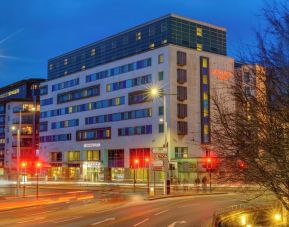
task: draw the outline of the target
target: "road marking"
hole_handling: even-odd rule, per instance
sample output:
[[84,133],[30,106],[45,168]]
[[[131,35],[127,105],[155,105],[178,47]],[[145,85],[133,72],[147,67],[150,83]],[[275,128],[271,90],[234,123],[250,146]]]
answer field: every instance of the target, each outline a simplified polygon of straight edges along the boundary
[[40,218],[36,218],[23,221],[17,222],[19,224],[25,223],[29,222],[34,221],[45,219],[45,217],[38,217]]
[[200,205],[198,202],[197,204],[193,204],[180,206],[177,208],[181,209],[179,208],[185,208],[193,206]]
[[157,216],[170,210],[165,210],[160,212],[159,212],[153,215]]
[[79,217],[75,217],[64,219],[54,220],[53,223],[60,223],[69,221],[77,219],[82,218],[82,216],[77,216]]
[[148,218],[147,218],[142,221],[134,225],[135,226],[141,225],[142,224],[148,221],[150,219]]
[[113,217],[112,218],[108,218],[98,222],[96,222],[90,225],[98,225],[104,223],[104,222],[113,221],[117,218]]
[[184,221],[177,221],[169,225],[167,226],[169,227],[173,227],[177,224],[185,224],[188,222]]

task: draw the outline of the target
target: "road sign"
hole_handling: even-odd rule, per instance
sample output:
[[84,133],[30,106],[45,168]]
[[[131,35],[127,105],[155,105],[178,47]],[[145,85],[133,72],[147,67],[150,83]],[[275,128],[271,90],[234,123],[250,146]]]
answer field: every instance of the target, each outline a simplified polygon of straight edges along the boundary
[[159,147],[156,147],[152,148],[152,153],[167,153],[167,148]]
[[163,160],[156,160],[152,162],[152,166],[155,167],[163,167]]

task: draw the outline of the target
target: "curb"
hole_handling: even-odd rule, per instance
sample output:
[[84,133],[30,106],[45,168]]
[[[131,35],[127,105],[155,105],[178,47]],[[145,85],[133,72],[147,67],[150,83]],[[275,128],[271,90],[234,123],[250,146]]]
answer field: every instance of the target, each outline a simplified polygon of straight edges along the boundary
[[173,195],[163,196],[153,197],[149,197],[143,200],[150,201],[164,199],[170,198],[185,197],[189,197],[202,196],[213,195],[211,196],[216,195],[221,195],[230,194],[226,192],[221,192],[219,193],[208,193],[192,194],[187,194]]

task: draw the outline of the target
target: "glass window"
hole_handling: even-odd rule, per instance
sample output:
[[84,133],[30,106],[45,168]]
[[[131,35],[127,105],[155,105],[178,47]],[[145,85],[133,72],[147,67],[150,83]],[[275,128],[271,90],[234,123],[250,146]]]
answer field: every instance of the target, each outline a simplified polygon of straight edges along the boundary
[[159,133],[164,133],[164,124],[159,124]]
[[202,29],[203,28],[197,27],[196,31],[196,35],[199,36],[203,36]]
[[158,56],[158,64],[160,64],[164,62],[164,56],[165,55],[161,54],[159,55]]
[[202,51],[203,49],[203,45],[198,43],[197,46],[197,51]]
[[160,72],[158,72],[158,80],[161,81],[164,79],[164,72],[162,71]]

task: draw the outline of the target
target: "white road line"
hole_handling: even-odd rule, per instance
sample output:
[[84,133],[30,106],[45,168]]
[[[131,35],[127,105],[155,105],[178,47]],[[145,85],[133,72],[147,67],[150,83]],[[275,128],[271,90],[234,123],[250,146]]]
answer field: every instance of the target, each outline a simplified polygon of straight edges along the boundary
[[108,218],[98,222],[96,222],[90,225],[94,225],[92,226],[97,225],[102,224],[102,223],[110,221],[113,221],[117,218],[113,217],[112,218]]
[[157,216],[170,210],[163,210],[165,211],[161,211],[153,215]]
[[40,218],[36,218],[23,221],[17,222],[19,224],[30,222],[40,220],[45,219],[45,217],[38,217]]
[[77,216],[79,217],[74,217],[65,219],[61,219],[52,221],[54,223],[60,223],[69,221],[77,219],[82,218],[82,216]]
[[187,208],[188,207],[200,205],[199,203],[195,203],[193,204],[180,206],[177,208]]
[[134,225],[135,226],[141,225],[142,224],[148,221],[150,219],[148,218],[147,218],[142,221]]
[[188,222],[184,221],[178,221],[174,222],[171,224],[166,227],[173,227],[177,224],[185,224]]

